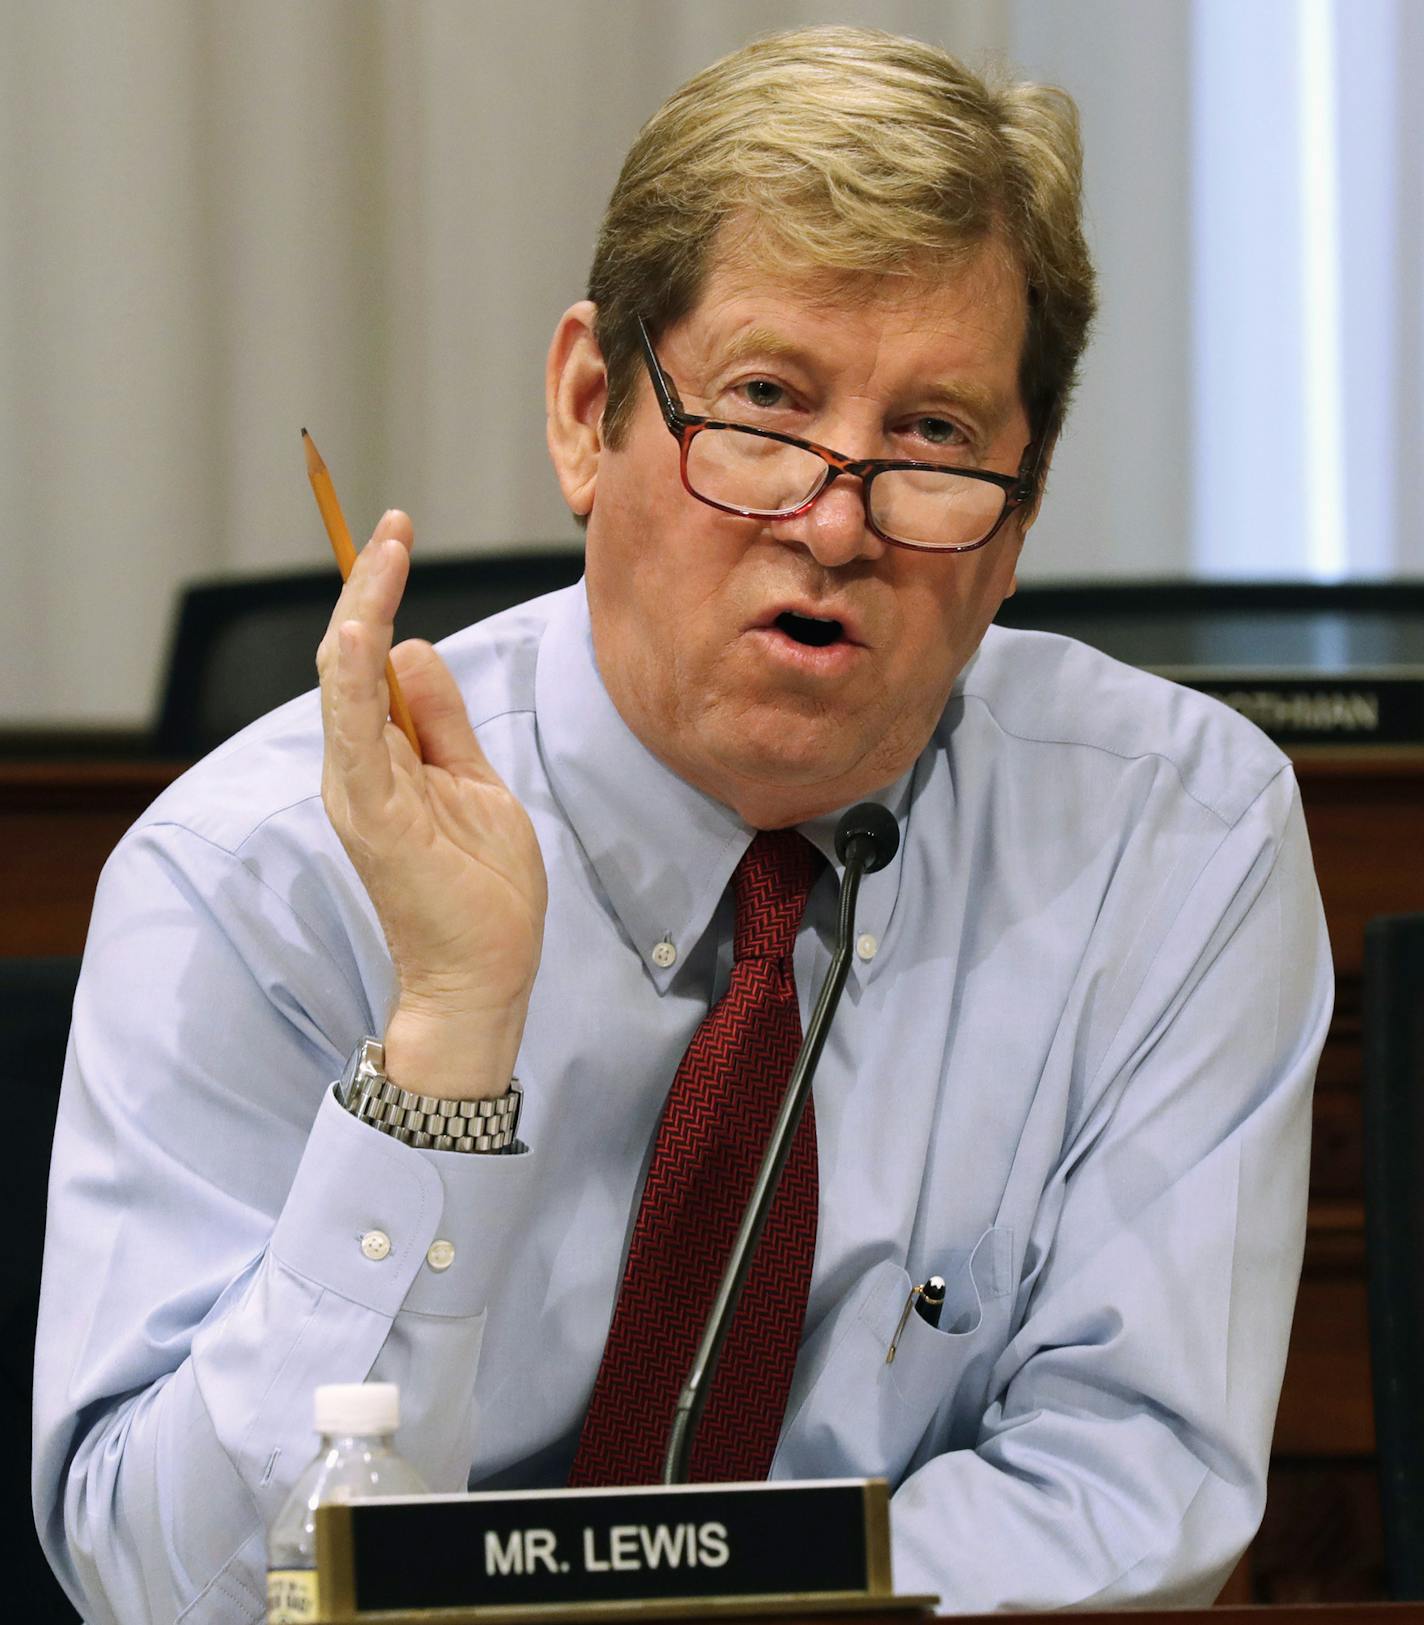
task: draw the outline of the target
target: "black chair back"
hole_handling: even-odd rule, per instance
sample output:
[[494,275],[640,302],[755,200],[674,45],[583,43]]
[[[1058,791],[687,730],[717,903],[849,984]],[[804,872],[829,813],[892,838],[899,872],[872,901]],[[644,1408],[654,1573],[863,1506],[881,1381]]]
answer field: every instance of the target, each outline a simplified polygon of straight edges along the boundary
[[[170,652],[155,734],[155,747],[160,755],[191,759],[202,755],[268,711],[315,686],[315,653],[339,590],[339,578],[334,565],[306,572],[195,583],[184,590]],[[397,620],[397,638],[418,637],[434,642],[494,613],[577,581],[582,573],[583,553],[566,548],[457,558],[422,559],[413,567]]]
[[0,1252],[0,1383],[16,1398],[0,1424],[0,1525],[10,1530],[5,1580],[14,1618],[56,1625],[72,1625],[77,1616],[51,1572],[34,1531],[30,1494],[31,1440],[29,1406],[17,1400],[30,1392],[46,1207],[49,1156],[79,964],[78,958],[0,958],[0,1038],[5,1050],[11,1099],[27,1101],[24,1117],[25,1154],[8,1159],[7,1181],[14,1187],[16,1244]]
[[[1266,667],[1322,672],[1424,666],[1424,582],[1332,584],[1152,582],[1026,583],[997,614],[999,624],[1067,633],[1133,665],[1172,670]],[[303,572],[195,583],[184,589],[169,657],[153,744],[160,754],[188,759],[204,754],[242,727],[315,684],[314,655],[338,589],[333,566]],[[417,561],[397,621],[397,636],[438,640],[480,619],[577,580],[582,572],[582,552],[567,547]]]
[[1424,914],[1373,919],[1366,929],[1363,999],[1366,1230],[1372,1376],[1387,1576],[1391,1596],[1398,1600],[1424,1600]]

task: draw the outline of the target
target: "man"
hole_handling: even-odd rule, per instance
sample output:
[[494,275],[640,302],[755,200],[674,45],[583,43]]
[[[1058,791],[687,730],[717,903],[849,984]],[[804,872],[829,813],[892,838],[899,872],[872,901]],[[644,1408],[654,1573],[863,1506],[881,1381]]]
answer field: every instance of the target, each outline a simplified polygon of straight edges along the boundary
[[[568,505],[588,522],[586,584],[395,660],[425,760],[387,722],[382,667],[407,568],[410,522],[386,515],[341,596],[319,655],[323,701],[298,700],[229,743],[160,799],[113,856],[97,898],[59,1129],[37,1380],[36,1506],[52,1558],[91,1619],[259,1617],[264,1530],[309,1452],[312,1386],[373,1376],[402,1384],[404,1450],[438,1489],[608,1478],[607,1396],[671,1328],[628,1311],[649,1233],[690,1200],[689,1246],[722,1191],[659,1138],[743,969],[749,859],[795,848],[794,985],[802,1019],[831,951],[835,814],[869,796],[895,814],[901,851],[863,890],[856,964],[817,1079],[804,1192],[778,1249],[815,1259],[784,1319],[801,1348],[769,1421],[774,1476],[883,1473],[892,1480],[895,1581],[958,1610],[1207,1601],[1255,1529],[1302,1242],[1311,1077],[1328,1015],[1330,972],[1297,795],[1283,757],[1219,706],[1053,637],[985,631],[1012,584],[1092,312],[1071,107],[1035,86],[990,91],[937,50],[850,29],[764,40],[692,80],[638,136],[604,222],[589,292],[561,321],[548,360],[549,447]],[[458,1104],[467,1147],[424,1150],[355,1117],[332,1085],[352,1049],[396,1086]],[[700,1135],[737,1131],[750,1085],[734,1075]],[[948,1282],[939,1328],[902,1309],[930,1273]],[[750,1402],[724,1428],[734,1450],[768,1417]]]

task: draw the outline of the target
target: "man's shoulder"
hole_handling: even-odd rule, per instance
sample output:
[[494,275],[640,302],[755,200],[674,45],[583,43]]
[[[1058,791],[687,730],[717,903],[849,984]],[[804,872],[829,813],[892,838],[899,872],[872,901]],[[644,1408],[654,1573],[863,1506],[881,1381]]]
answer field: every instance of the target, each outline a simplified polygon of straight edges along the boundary
[[[314,820],[319,829],[327,828],[320,797],[323,742],[319,696],[315,688],[253,722],[182,774],[147,810],[135,827],[178,826],[233,855],[264,831]],[[540,643],[552,609],[563,594],[554,592],[462,629],[436,645],[462,693],[472,725],[485,740],[485,730],[497,730],[503,721],[533,715],[535,667]]]
[[1213,698],[1118,661],[1081,642],[1055,634],[991,627],[955,692],[966,710],[976,707],[1005,740],[1030,752],[1036,747],[1091,751],[1129,763],[1152,757],[1174,772],[1186,794],[1231,825],[1289,763],[1278,747],[1253,724]]
[[535,707],[535,679],[538,654],[549,623],[559,606],[583,590],[579,585],[551,592],[467,626],[436,645],[461,691],[472,726],[477,732],[500,717],[516,713],[532,715]]

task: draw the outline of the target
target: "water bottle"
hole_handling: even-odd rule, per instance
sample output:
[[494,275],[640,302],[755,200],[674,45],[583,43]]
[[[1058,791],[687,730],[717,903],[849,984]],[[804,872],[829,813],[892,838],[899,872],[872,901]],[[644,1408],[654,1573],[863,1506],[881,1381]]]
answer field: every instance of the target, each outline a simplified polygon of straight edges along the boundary
[[396,1451],[391,1440],[399,1422],[399,1390],[394,1383],[323,1385],[315,1391],[314,1424],[321,1438],[319,1451],[297,1481],[272,1526],[268,1538],[267,1600],[269,1625],[315,1620],[317,1616],[315,1513],[319,1504],[339,1503],[363,1496],[424,1494],[428,1488],[415,1470]]

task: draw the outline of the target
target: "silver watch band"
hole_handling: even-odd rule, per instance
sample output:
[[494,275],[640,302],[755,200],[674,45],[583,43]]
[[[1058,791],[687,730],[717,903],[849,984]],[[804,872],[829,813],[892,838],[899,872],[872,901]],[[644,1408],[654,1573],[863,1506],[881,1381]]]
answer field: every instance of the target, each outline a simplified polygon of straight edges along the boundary
[[417,1148],[488,1154],[507,1151],[515,1142],[523,1091],[515,1077],[504,1095],[491,1099],[459,1100],[420,1094],[400,1087],[385,1075],[383,1044],[369,1035],[358,1041],[337,1087],[338,1099],[350,1113],[379,1131]]

